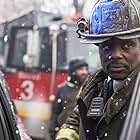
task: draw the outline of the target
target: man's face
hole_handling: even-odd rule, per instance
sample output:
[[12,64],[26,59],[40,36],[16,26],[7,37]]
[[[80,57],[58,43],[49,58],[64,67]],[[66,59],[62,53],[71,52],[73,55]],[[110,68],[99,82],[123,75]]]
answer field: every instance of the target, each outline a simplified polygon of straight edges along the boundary
[[80,81],[82,84],[84,82],[87,77],[89,73],[88,68],[87,66],[83,66],[79,67],[79,68],[74,71],[76,72],[74,72],[76,76]]
[[121,39],[111,38],[113,39],[111,39],[100,44],[99,45],[99,50],[101,61],[102,66],[104,70],[107,74],[109,76],[113,79],[116,80],[122,80],[126,78],[135,68],[140,62],[140,43],[139,39],[119,40]]

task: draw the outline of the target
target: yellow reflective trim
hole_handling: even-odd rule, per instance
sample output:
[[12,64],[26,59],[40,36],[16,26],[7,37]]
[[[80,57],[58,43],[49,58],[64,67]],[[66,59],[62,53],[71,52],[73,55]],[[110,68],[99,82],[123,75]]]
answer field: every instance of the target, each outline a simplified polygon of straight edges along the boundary
[[79,139],[79,135],[75,130],[67,128],[70,130],[68,131],[71,131],[74,136],[78,139]]
[[69,140],[78,140],[79,139],[79,135],[78,134],[75,130],[68,128],[62,128],[58,133],[56,139],[54,140],[58,140],[62,138],[67,138]]
[[58,136],[58,138],[57,136],[55,140],[61,140],[62,138],[66,138],[68,140],[74,140],[74,139],[68,136],[63,137],[65,136]]

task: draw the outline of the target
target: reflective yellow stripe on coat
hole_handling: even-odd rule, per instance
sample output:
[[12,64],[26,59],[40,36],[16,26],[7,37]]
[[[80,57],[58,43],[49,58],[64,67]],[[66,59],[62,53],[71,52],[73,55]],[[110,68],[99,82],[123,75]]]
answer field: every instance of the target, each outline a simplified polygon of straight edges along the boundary
[[61,130],[59,131],[55,140],[62,140],[60,139],[64,138],[68,140],[79,140],[79,136],[77,132],[75,130],[68,128],[61,128],[63,129],[59,129]]

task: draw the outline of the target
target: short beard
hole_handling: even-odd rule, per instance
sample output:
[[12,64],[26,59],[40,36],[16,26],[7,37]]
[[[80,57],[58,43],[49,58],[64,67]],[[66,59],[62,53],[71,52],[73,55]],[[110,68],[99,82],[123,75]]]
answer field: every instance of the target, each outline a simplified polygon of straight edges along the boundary
[[69,81],[79,86],[81,86],[84,82],[86,78],[84,79],[80,78],[80,77],[75,75],[71,75],[71,80]]

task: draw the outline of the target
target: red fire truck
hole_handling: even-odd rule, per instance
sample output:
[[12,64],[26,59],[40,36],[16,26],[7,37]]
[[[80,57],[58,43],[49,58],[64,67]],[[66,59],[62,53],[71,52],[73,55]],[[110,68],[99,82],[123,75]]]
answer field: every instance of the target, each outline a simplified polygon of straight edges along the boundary
[[89,45],[82,45],[78,39],[75,32],[76,30],[76,22],[68,22],[56,15],[49,13],[44,12],[37,10],[31,10],[18,17],[0,25],[0,27],[4,26],[3,30],[3,36],[2,40],[4,48],[3,55],[4,60],[5,64],[3,68],[5,73],[5,77],[7,81],[16,105],[19,114],[23,120],[24,124],[27,129],[30,136],[37,138],[43,138],[47,137],[47,123],[49,119],[51,111],[50,109],[51,105],[51,102],[54,98],[57,89],[57,85],[67,79],[67,65],[69,61],[72,57],[81,56],[85,58],[89,64],[90,70],[94,70],[100,66],[98,59],[97,47]]

